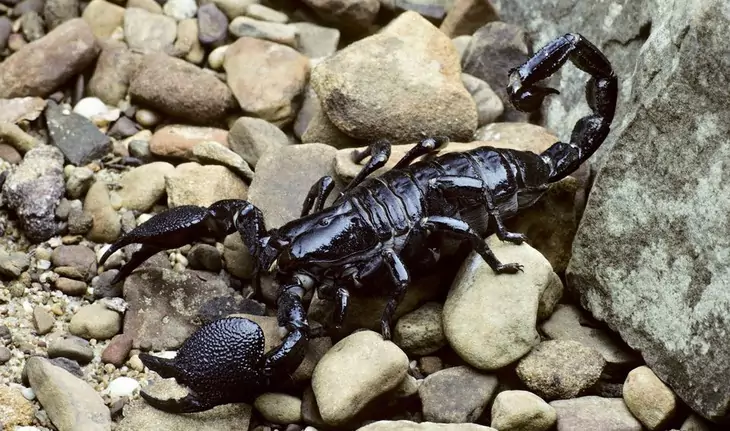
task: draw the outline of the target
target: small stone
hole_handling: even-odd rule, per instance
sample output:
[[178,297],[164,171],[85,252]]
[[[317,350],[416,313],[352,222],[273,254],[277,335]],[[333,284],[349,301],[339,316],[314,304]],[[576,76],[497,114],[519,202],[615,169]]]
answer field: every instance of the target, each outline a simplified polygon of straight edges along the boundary
[[276,126],[264,120],[251,117],[241,117],[234,122],[229,132],[228,139],[231,149],[239,155],[253,168],[264,153],[272,149],[289,145],[289,139],[284,132]]
[[70,430],[101,431],[111,429],[111,419],[109,411],[99,394],[85,382],[66,371],[54,365],[46,359],[38,357],[31,357],[26,363],[28,379],[40,403],[47,413],[49,418],[59,430]]
[[623,400],[633,415],[650,430],[665,429],[667,424],[673,417],[677,409],[677,397],[668,386],[657,377],[649,367],[641,366],[629,372],[623,386]]
[[173,18],[178,21],[193,18],[196,14],[198,8],[195,0],[169,0],[164,3],[163,8],[164,14]]
[[139,166],[123,174],[119,184],[121,187],[117,191],[121,198],[123,206],[130,210],[144,212],[148,211],[166,194],[166,177],[174,172],[175,168],[172,164],[165,162],[154,162]]
[[36,329],[38,335],[44,335],[49,333],[53,329],[55,322],[55,318],[51,313],[41,306],[36,306],[33,310],[33,322]]
[[487,23],[499,20],[499,16],[491,1],[477,0],[456,0],[439,27],[440,30],[448,36],[452,38],[464,35],[472,35],[474,32]]
[[333,426],[341,425],[351,418],[370,401],[396,387],[406,375],[408,366],[408,357],[396,345],[389,341],[384,341],[379,333],[373,331],[365,330],[353,334],[341,340],[324,355],[315,368],[312,378],[312,386],[322,418],[327,423]]
[[595,430],[618,431],[639,431],[643,429],[641,424],[630,412],[621,398],[602,398],[594,396],[587,396],[573,399],[551,401],[550,405],[554,408],[557,414],[557,431],[576,431]]
[[77,199],[85,196],[90,187],[94,182],[94,172],[90,169],[86,167],[75,167],[71,172],[66,181],[66,193],[69,198],[73,199]]
[[437,356],[424,356],[418,359],[419,369],[424,376],[427,376],[434,373],[438,372],[444,368],[442,359]]
[[225,14],[213,3],[208,3],[203,5],[198,9],[197,16],[199,31],[198,35],[200,43],[207,45],[212,45],[224,41],[227,35],[229,22]]
[[[78,245],[64,245],[54,249],[51,255],[51,259],[53,266],[57,269],[61,267],[73,268],[75,273],[79,274],[79,278],[89,280],[96,275],[97,269],[97,262],[95,253],[89,247]],[[72,271],[66,271],[67,274]]]
[[133,338],[125,334],[118,334],[113,337],[108,345],[103,351],[101,357],[101,361],[104,363],[112,364],[117,367],[121,367],[125,362],[132,348]]
[[528,391],[516,390],[507,390],[499,393],[495,399],[491,409],[492,427],[502,431],[546,431],[552,429],[557,420],[557,414],[555,409],[538,396]]
[[246,9],[246,15],[252,18],[264,21],[279,23],[283,24],[289,22],[289,17],[284,13],[280,12],[276,10],[260,4],[254,3],[249,5]]
[[267,421],[277,424],[283,424],[298,423],[302,421],[301,409],[302,403],[300,399],[290,395],[275,393],[266,393],[256,398],[253,405]]
[[122,27],[124,24],[125,9],[120,6],[104,0],[92,0],[84,9],[82,17],[89,25],[96,38],[103,39],[110,37],[118,27]]
[[498,431],[493,428],[472,423],[452,424],[444,424],[429,422],[425,422],[419,423],[406,420],[399,420],[395,421],[381,420],[369,424],[363,427],[357,429],[357,431]]
[[8,362],[12,357],[12,353],[7,347],[0,345],[0,365],[2,365]]
[[81,307],[71,319],[69,326],[69,332],[82,338],[89,339],[105,340],[111,338],[121,330],[122,322],[121,316],[115,311],[110,310],[100,303],[96,303]]
[[582,394],[598,381],[605,366],[605,360],[598,352],[577,342],[569,340],[551,340],[542,342],[521,360],[516,369],[517,375],[527,387],[545,399],[567,399],[574,398]]
[[7,253],[4,250],[0,250],[0,275],[12,278],[17,278],[30,267],[30,258],[26,253],[20,252]]
[[87,286],[86,282],[80,280],[76,280],[64,277],[60,277],[54,282],[55,288],[67,295],[74,296],[83,296],[87,290]]
[[439,303],[431,302],[425,304],[418,309],[400,318],[396,324],[394,329],[393,338],[394,343],[400,347],[407,353],[419,356],[431,354],[435,352],[447,344],[443,331],[442,320],[441,316],[443,306]]
[[311,58],[319,58],[326,57],[335,53],[337,49],[340,39],[340,33],[339,29],[320,26],[309,22],[298,22],[289,24],[297,30],[299,43],[297,49],[305,55]]
[[380,8],[380,1],[376,0],[304,0],[304,3],[313,9],[318,16],[328,23],[335,25],[344,30],[348,30],[350,33],[357,34],[367,31],[375,20]]
[[135,7],[127,7],[124,18],[124,33],[125,39],[130,49],[138,53],[147,54],[155,52],[163,52],[172,48],[177,36],[177,24],[174,18]]
[[62,357],[74,360],[83,365],[88,364],[94,357],[94,352],[89,342],[79,337],[66,335],[67,336],[58,336],[52,337],[48,346],[48,357],[53,358]]
[[222,267],[221,254],[217,248],[211,245],[205,244],[196,244],[191,249],[187,256],[189,262],[189,266],[194,269],[203,269],[215,272],[219,272]]
[[107,154],[111,149],[111,142],[109,137],[104,134],[87,118],[60,106],[49,100],[45,113],[50,136],[55,146],[59,147],[68,161],[75,165],[84,165]]
[[22,428],[27,425],[31,425],[34,420],[34,411],[33,404],[24,397],[21,392],[14,388],[4,385],[0,385],[0,424],[9,430],[13,429],[17,430]]
[[140,383],[135,379],[122,376],[123,377],[118,377],[111,381],[104,391],[107,394],[112,398],[131,397],[140,387]]
[[473,422],[480,416],[492,397],[497,387],[498,382],[495,376],[480,373],[466,366],[458,366],[439,371],[425,378],[418,391],[423,407],[424,420],[431,422],[456,423]]
[[245,37],[249,37],[266,40],[290,46],[295,47],[297,43],[297,32],[296,28],[285,24],[263,21],[243,16],[234,18],[229,25],[229,29],[230,33],[238,38]]
[[168,206],[193,205],[208,206],[217,201],[225,199],[246,199],[248,192],[248,187],[242,179],[224,166],[206,165],[191,162],[178,165],[173,173],[167,176],[166,187],[168,199]]
[[88,234],[88,238],[93,241],[103,243],[112,243],[118,238],[121,232],[121,223],[118,215],[114,208],[112,207],[107,184],[102,181],[96,181],[91,187],[85,197],[83,206],[84,212],[90,215],[94,221],[91,229]]

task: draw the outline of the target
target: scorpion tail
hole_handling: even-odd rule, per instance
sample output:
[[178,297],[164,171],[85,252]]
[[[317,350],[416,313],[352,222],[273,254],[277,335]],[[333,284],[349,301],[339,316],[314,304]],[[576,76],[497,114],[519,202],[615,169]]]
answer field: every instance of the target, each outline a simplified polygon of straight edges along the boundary
[[550,171],[549,182],[555,182],[571,174],[596,151],[608,135],[615,112],[618,93],[618,80],[608,59],[589,41],[579,34],[571,33],[555,39],[541,49],[523,65],[510,71],[508,93],[514,106],[522,111],[531,111],[537,109],[548,94],[557,94],[556,90],[535,85],[539,81],[548,78],[569,60],[579,69],[591,75],[585,89],[587,101],[593,113],[580,119],[574,127],[569,143],[557,142],[540,155]]

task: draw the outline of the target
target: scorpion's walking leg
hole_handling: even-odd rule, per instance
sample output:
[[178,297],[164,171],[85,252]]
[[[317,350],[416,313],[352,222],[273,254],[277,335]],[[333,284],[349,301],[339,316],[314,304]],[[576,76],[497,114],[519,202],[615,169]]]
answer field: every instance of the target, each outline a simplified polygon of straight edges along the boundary
[[311,211],[317,212],[323,209],[325,202],[333,189],[335,184],[333,178],[330,176],[323,176],[312,186],[303,204],[301,215],[301,217],[309,215]]
[[541,157],[550,169],[550,182],[558,181],[571,173],[594,153],[608,135],[614,115],[618,93],[618,80],[608,59],[590,42],[579,34],[570,33],[553,40],[539,51],[523,65],[510,71],[508,93],[514,106],[522,111],[533,111],[539,107],[546,95],[559,93],[554,89],[534,85],[539,81],[547,78],[558,70],[568,59],[579,69],[592,76],[586,85],[586,97],[593,114],[584,117],[577,122],[572,132],[569,143],[558,142],[542,153]]
[[370,158],[362,169],[345,188],[341,193],[341,196],[359,184],[369,175],[385,165],[389,159],[391,154],[391,145],[388,140],[382,139],[374,142],[362,151],[354,151],[352,155],[352,160],[358,164],[368,156],[370,156]]
[[487,187],[481,179],[471,177],[455,176],[445,176],[430,180],[429,186],[436,190],[440,191],[446,199],[458,205],[458,199],[467,199],[484,204],[490,217],[495,222],[495,231],[498,237],[502,241],[508,241],[515,244],[521,244],[527,240],[526,235],[508,231],[504,225],[503,221],[498,209],[494,204],[491,190]]
[[389,268],[394,285],[394,289],[384,309],[381,319],[381,332],[384,339],[391,340],[391,327],[396,308],[402,300],[405,294],[407,288],[410,281],[410,277],[406,268],[399,256],[391,249],[385,249],[382,255],[385,263]]
[[430,231],[440,231],[454,235],[469,240],[475,250],[496,273],[509,273],[513,274],[522,270],[523,266],[517,263],[508,263],[504,264],[499,261],[483,239],[465,222],[461,220],[453,218],[440,216],[430,216],[421,220],[420,226]]
[[396,164],[393,169],[401,169],[406,167],[412,163],[416,159],[424,155],[440,151],[442,149],[448,144],[449,140],[447,137],[425,137],[415,146],[410,149],[403,158],[400,159]]

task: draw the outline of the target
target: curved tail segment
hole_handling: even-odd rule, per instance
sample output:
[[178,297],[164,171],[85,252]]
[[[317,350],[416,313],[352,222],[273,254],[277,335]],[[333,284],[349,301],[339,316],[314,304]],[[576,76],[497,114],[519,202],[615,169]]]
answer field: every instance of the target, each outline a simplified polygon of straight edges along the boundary
[[569,60],[579,69],[592,76],[586,85],[586,99],[593,113],[580,119],[573,129],[569,143],[557,142],[540,155],[550,169],[549,182],[555,182],[571,174],[596,151],[608,135],[614,115],[618,93],[618,80],[608,59],[589,41],[579,34],[571,33],[555,39],[541,49],[525,63],[517,68],[510,70],[508,90],[513,105],[518,109],[527,112],[536,110],[548,94],[560,94],[556,89],[535,85],[539,81],[548,78]]

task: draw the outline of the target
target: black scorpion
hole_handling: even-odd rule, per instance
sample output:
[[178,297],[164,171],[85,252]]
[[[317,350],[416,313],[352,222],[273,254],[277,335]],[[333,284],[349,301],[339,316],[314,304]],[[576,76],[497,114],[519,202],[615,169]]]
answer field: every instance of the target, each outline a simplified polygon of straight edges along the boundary
[[263,334],[257,324],[243,318],[226,317],[201,327],[182,345],[175,359],[165,359],[144,353],[139,356],[148,368],[167,378],[174,377],[189,388],[189,394],[180,400],[160,400],[142,391],[143,397],[156,408],[173,412],[197,412],[222,404],[252,401],[258,394],[281,387],[303,359],[311,334],[302,300],[306,291],[316,287],[321,296],[335,301],[335,326],[343,322],[351,289],[369,289],[364,280],[377,270],[385,269],[394,285],[381,319],[383,338],[389,339],[393,314],[410,282],[407,260],[428,258],[424,240],[436,231],[467,240],[496,273],[515,273],[523,268],[519,263],[501,263],[483,241],[486,234],[494,232],[500,240],[520,244],[527,238],[522,234],[508,231],[502,222],[542,197],[549,185],[569,175],[593,154],[607,136],[614,116],[619,82],[607,58],[583,36],[572,32],[550,42],[522,65],[509,71],[508,93],[515,108],[528,112],[538,109],[546,95],[559,93],[554,89],[537,85],[538,81],[548,78],[568,60],[591,76],[584,90],[592,113],[577,121],[569,142],[557,142],[541,154],[485,146],[461,153],[452,153],[416,162],[419,157],[434,154],[447,143],[447,138],[426,138],[416,145],[389,171],[378,177],[367,177],[386,163],[390,155],[390,142],[381,139],[352,157],[359,163],[371,156],[361,171],[327,209],[324,203],[335,185],[331,177],[322,177],[311,189],[303,205],[302,217],[267,232],[261,211],[245,200],[222,200],[206,208],[195,206],[178,206],[149,219],[113,244],[100,259],[101,264],[115,251],[131,243],[143,244],[117,274],[112,283],[122,280],[150,256],[162,250],[180,247],[202,237],[221,239],[237,230],[256,261],[257,271],[273,273],[279,285],[277,322],[289,331],[282,344],[265,354]]

